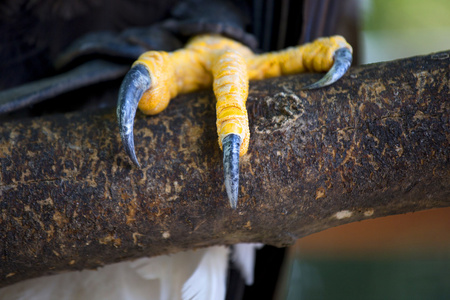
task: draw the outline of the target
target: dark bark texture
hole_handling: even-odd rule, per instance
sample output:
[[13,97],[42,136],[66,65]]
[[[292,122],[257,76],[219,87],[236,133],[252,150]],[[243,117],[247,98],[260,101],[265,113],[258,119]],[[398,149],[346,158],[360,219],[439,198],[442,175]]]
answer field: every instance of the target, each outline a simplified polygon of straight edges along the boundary
[[449,91],[450,51],[425,56],[353,68],[342,80],[330,87],[304,92],[301,87],[318,79],[321,74],[289,76],[251,83],[248,101],[251,134],[250,151],[241,158],[239,203],[236,210],[230,209],[223,183],[222,154],[218,146],[215,124],[214,97],[210,90],[177,97],[162,114],[150,117],[138,114],[135,124],[136,150],[142,169],[134,167],[122,149],[114,111],[57,115],[3,123],[0,129],[0,238],[0,281],[2,286],[28,278],[64,271],[95,267],[132,258],[170,253],[193,248],[242,242],[260,242],[280,246],[290,245],[298,238],[334,226],[366,219],[427,209],[450,206]]

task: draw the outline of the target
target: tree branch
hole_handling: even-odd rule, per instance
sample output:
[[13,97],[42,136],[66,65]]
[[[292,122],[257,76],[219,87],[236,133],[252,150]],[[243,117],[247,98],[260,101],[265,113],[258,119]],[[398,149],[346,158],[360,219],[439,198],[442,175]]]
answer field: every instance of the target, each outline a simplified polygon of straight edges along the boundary
[[215,125],[214,99],[210,90],[182,96],[173,100],[166,111],[157,116],[149,117],[139,114],[135,123],[136,151],[143,169],[133,167],[122,149],[114,112],[79,113],[21,120],[2,124],[0,135],[1,260],[0,265],[1,286],[24,279],[61,271],[94,267],[131,258],[164,254],[197,247],[244,242],[260,242],[280,246],[290,245],[300,237],[344,223],[432,208],[450,206],[449,51],[432,55],[353,68],[345,78],[330,87],[312,91],[302,91],[300,87],[317,79],[320,75],[299,75],[252,82],[248,102],[251,132],[250,151],[241,160],[240,197],[237,210],[230,209],[223,184],[222,154],[218,147]]

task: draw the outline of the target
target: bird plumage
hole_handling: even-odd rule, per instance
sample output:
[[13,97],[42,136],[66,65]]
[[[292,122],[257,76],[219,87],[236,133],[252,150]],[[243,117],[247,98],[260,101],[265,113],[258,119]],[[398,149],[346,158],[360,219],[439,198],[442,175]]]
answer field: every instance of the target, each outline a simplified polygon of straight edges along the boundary
[[[227,269],[231,248],[223,246],[215,246],[213,247],[205,248],[149,258],[145,257],[134,261],[127,261],[105,266],[95,270],[87,270],[71,272],[31,279],[0,289],[0,300],[104,300],[175,300],[179,299],[200,300],[220,300],[225,299],[227,274]],[[241,268],[241,272],[247,284],[252,283],[253,279],[254,259],[255,249],[259,248],[262,244],[239,244],[233,246],[232,260]]]

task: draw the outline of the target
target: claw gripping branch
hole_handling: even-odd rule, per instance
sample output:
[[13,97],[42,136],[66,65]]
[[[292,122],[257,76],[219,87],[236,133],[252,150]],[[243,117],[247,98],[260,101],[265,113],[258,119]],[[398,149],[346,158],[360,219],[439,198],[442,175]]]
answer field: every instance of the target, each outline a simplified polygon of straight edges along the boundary
[[245,60],[239,52],[232,50],[226,50],[221,54],[219,54],[214,62],[212,71],[214,80],[213,88],[217,101],[216,105],[217,125],[217,130],[219,138],[219,144],[224,153],[223,159],[224,169],[225,185],[230,204],[232,208],[236,208],[238,196],[239,178],[239,156],[244,154],[248,151],[249,137],[249,132],[248,117],[246,107],[246,102],[248,95],[248,79],[247,66]]
[[[218,35],[201,35],[194,38],[182,49],[169,53],[161,51],[150,51],[141,55],[125,78],[120,91],[117,111],[121,136],[126,150],[135,164],[139,166],[135,155],[132,129],[136,107],[146,114],[157,114],[166,108],[171,98],[180,93],[186,93],[212,86],[217,99],[217,127],[220,147],[224,149],[224,161],[225,183],[231,206],[236,207],[238,195],[239,169],[239,156],[246,154],[249,143],[249,131],[246,104],[248,92],[248,80],[266,78],[308,71],[320,72],[330,70],[323,79],[307,88],[317,88],[331,84],[340,78],[350,66],[352,49],[341,36],[319,39],[306,45],[289,48],[279,52],[256,55],[247,47],[237,42]],[[151,84],[131,84],[135,82],[151,82]],[[147,70],[147,74],[142,69]]]

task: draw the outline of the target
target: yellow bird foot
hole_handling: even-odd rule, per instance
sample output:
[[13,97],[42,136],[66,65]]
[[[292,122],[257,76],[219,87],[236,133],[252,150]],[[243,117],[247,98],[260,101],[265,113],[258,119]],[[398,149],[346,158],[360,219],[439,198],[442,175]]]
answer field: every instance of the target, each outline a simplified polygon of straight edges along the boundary
[[239,188],[239,157],[247,152],[250,137],[246,107],[249,80],[266,78],[309,71],[329,71],[322,79],[306,88],[310,89],[322,87],[333,83],[343,76],[350,66],[352,58],[350,45],[340,36],[319,39],[306,45],[289,48],[283,51],[257,55],[245,46],[235,41],[216,35],[202,35],[193,38],[184,48],[171,53],[151,51],[144,53],[135,63],[123,80],[119,93],[117,112],[120,133],[125,150],[135,165],[139,167],[134,148],[133,125],[137,106],[146,114],[157,114],[166,108],[171,98],[180,93],[186,93],[212,86],[217,100],[216,108],[219,145],[223,152],[224,176],[226,189],[230,204],[233,209],[237,207]]

